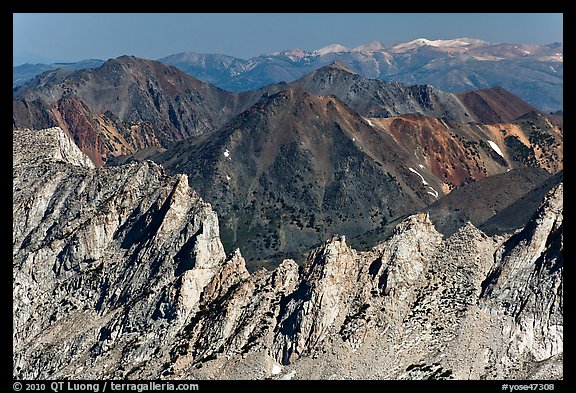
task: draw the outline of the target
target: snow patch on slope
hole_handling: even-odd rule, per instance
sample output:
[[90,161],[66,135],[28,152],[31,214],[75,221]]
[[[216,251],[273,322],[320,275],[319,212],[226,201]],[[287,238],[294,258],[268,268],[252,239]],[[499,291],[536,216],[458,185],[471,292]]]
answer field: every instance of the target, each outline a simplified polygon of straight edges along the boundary
[[494,151],[502,157],[504,158],[504,156],[498,145],[494,142],[490,140],[487,140],[488,143]]
[[275,375],[279,374],[282,370],[282,368],[279,364],[275,362],[272,368],[271,374]]
[[421,178],[423,185],[428,185],[428,182],[426,182],[422,175],[414,169],[411,167],[407,168],[412,172],[416,174]]
[[[436,198],[438,198],[439,194],[433,187],[429,186],[429,184],[424,178],[421,174],[411,167],[407,168],[412,172],[418,175],[421,179],[424,186],[427,186],[428,190],[429,188],[431,190],[426,192]],[[424,168],[420,163],[419,165],[422,170]]]
[[427,187],[432,191],[427,191],[427,193],[435,197],[436,198],[438,198],[439,195],[437,191],[433,188],[429,186]]

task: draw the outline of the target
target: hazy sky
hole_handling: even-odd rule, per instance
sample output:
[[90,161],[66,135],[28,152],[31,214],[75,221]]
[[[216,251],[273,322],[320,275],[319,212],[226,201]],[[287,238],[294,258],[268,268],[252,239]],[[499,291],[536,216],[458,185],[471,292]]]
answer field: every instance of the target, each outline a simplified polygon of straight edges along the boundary
[[220,53],[246,58],[291,48],[314,50],[333,43],[351,47],[377,40],[388,45],[422,37],[430,39],[448,39],[462,37],[477,38],[492,42],[545,44],[563,41],[563,14],[520,14],[516,13],[464,14],[431,14],[337,13],[329,14],[313,13],[179,14],[71,14],[35,14],[13,14],[14,63],[30,62],[73,61],[90,58],[106,59],[126,54],[152,59],[157,59],[172,54],[186,51],[200,53]]

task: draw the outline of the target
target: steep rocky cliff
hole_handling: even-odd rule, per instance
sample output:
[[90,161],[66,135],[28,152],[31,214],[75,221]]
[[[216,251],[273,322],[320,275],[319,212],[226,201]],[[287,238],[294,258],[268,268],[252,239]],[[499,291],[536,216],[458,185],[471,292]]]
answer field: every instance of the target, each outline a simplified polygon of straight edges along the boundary
[[94,168],[60,128],[42,131],[14,131],[13,213],[14,375],[23,378],[89,377],[94,378],[122,375],[121,364],[134,365],[151,356],[179,330],[179,322],[195,309],[200,293],[226,258],[219,239],[217,215],[188,186],[186,176],[168,177],[159,166],[148,162],[113,168]]
[[60,129],[15,132],[14,137],[13,204],[14,378],[112,378],[341,379],[354,378],[405,379],[562,378],[563,285],[562,184],[552,189],[526,227],[513,235],[489,237],[469,223],[448,238],[442,237],[425,214],[412,215],[400,223],[389,238],[365,253],[349,248],[344,236],[336,236],[311,252],[303,267],[288,259],[273,271],[262,269],[250,274],[239,249],[225,256],[218,234],[218,219],[211,207],[189,188],[185,175],[167,176],[162,168],[151,162],[133,163],[116,167],[94,168]]

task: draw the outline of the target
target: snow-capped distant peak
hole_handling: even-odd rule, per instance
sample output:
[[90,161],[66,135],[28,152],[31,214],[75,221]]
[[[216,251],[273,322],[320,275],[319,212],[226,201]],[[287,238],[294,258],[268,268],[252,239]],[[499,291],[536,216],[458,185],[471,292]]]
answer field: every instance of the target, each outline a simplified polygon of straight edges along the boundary
[[300,59],[305,57],[309,55],[310,53],[303,50],[296,48],[292,48],[294,49],[284,50],[286,51],[276,52],[272,53],[273,56],[284,56],[288,57],[292,59]]
[[425,38],[419,38],[414,40],[402,43],[395,45],[394,46],[395,49],[408,48],[413,48],[426,45],[430,45],[434,42]]
[[378,41],[373,41],[368,44],[366,44],[360,45],[356,47],[351,51],[357,52],[362,51],[367,52],[371,52],[380,51],[384,49],[385,49],[385,45]]
[[314,54],[322,56],[331,53],[337,53],[346,52],[350,51],[350,49],[338,44],[331,44],[315,51],[314,50]]
[[481,40],[464,38],[460,38],[448,40],[429,40],[425,38],[420,38],[407,42],[398,44],[393,46],[393,50],[400,51],[414,49],[424,46],[441,47],[459,47],[476,46],[483,45],[488,43]]

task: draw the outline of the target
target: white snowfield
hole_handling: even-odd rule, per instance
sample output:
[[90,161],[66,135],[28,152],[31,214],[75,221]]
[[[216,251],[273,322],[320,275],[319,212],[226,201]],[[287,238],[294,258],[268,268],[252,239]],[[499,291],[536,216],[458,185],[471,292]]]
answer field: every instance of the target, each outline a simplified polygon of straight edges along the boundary
[[314,51],[313,54],[316,55],[322,56],[331,53],[337,53],[346,52],[350,50],[350,49],[339,44],[332,44],[319,49]]
[[349,48],[339,44],[331,44],[319,49],[309,52],[297,49],[293,49],[286,51],[273,53],[272,55],[284,55],[290,58],[295,58],[300,59],[309,56],[322,56],[333,53],[352,52],[362,52],[366,53],[373,52],[379,52],[383,53],[387,50],[394,52],[402,52],[418,48],[424,46],[430,46],[440,48],[463,48],[467,49],[482,46],[488,45],[488,42],[476,39],[462,38],[447,40],[431,40],[424,38],[419,38],[411,41],[389,46],[377,41],[372,42],[368,44],[360,45],[354,48]]
[[228,149],[226,149],[224,153],[223,153],[225,157],[230,159],[230,154]]
[[422,46],[445,47],[459,47],[476,46],[480,45],[487,44],[487,42],[480,40],[463,38],[450,40],[429,40],[425,38],[419,38],[412,41],[395,45],[392,47],[396,50],[404,50],[417,48]]
[[488,143],[496,153],[500,155],[500,156],[504,158],[504,156],[498,145],[494,142],[490,140],[487,140]]

